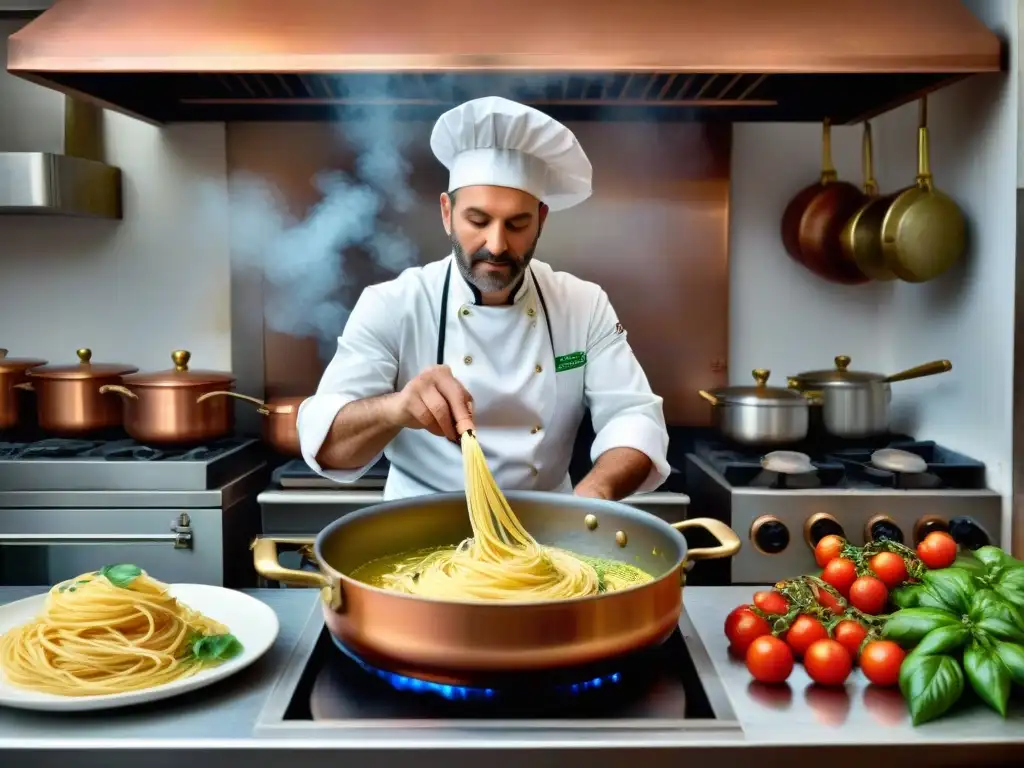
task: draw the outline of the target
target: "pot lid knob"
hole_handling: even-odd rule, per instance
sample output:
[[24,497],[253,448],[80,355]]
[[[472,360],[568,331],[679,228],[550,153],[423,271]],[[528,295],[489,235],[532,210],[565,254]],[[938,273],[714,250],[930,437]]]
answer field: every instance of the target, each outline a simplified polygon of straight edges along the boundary
[[842,372],[846,372],[851,362],[851,357],[844,355],[838,355],[834,360],[837,370]]
[[76,352],[81,364],[89,364],[91,360],[92,354],[92,350],[87,348],[79,348]]
[[766,369],[755,369],[751,372],[757,387],[765,387],[770,376],[770,370]]
[[171,358],[175,366],[175,371],[180,372],[188,372],[188,366],[191,356],[190,352],[186,350],[176,350],[172,352]]

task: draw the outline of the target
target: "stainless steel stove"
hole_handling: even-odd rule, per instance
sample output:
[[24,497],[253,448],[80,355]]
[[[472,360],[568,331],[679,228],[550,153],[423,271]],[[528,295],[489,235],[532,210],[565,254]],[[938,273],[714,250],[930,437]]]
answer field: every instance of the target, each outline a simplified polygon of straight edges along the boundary
[[627,729],[662,733],[719,732],[724,737],[741,735],[740,727],[712,663],[688,617],[684,614],[676,632],[661,646],[599,666],[519,677],[514,683],[492,688],[465,688],[409,678],[371,667],[340,646],[325,629],[322,618],[316,610],[257,722],[256,736],[322,738],[361,730],[407,734],[415,730],[481,732],[494,729],[566,734]]
[[[948,530],[962,546],[973,548],[1002,541],[1002,496],[986,487],[984,464],[932,442],[894,436],[874,443],[806,446],[798,447],[812,458],[813,472],[786,475],[763,469],[760,454],[715,441],[700,441],[686,458],[686,485],[691,498],[690,515],[715,517],[727,523],[746,541],[737,556],[717,565],[723,583],[764,584],[817,569],[811,548],[824,536],[835,532],[858,545],[883,536],[913,546],[932,530]],[[924,472],[911,474],[881,470],[870,461],[874,449],[888,446],[920,456],[927,466]]]
[[193,582],[232,586],[251,586],[256,582],[247,545],[259,531],[259,513],[254,499],[269,477],[259,440],[232,437],[203,446],[179,450],[154,449],[124,438],[109,440],[72,440],[50,439],[24,443],[0,442],[0,584],[11,585],[54,583],[110,562],[134,562],[164,581]]

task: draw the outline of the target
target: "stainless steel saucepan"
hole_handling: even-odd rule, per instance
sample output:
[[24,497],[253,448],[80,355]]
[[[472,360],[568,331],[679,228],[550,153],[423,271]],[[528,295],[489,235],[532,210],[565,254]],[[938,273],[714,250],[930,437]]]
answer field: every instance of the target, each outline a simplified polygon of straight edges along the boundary
[[813,400],[813,395],[806,396],[792,389],[767,386],[771,371],[764,369],[755,369],[752,373],[755,384],[751,386],[730,386],[710,391],[700,390],[698,394],[713,406],[714,426],[727,438],[740,444],[761,447],[792,444],[806,438],[809,426],[809,405]]

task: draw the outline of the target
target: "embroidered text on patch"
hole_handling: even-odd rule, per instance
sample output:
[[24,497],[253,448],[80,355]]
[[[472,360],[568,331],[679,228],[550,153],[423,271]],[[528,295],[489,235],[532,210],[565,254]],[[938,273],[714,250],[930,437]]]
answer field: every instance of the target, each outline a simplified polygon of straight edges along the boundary
[[587,355],[585,351],[579,351],[560,356],[555,358],[555,371],[558,373],[577,368],[585,365],[587,361]]

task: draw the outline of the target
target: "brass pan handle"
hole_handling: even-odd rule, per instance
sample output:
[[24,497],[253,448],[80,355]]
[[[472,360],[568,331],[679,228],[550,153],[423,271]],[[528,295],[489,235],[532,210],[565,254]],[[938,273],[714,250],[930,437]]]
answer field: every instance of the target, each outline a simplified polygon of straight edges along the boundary
[[196,401],[196,405],[212,397],[226,396],[242,400],[258,406],[257,412],[262,415],[268,415],[272,412],[266,405],[265,401],[243,394],[231,391],[213,391],[199,396]]
[[102,385],[98,391],[102,394],[113,393],[118,394],[128,399],[134,400],[138,400],[138,395],[131,390],[121,385]]
[[719,401],[715,396],[708,392],[704,390],[699,390],[698,393],[699,396],[704,399],[708,402],[713,406],[717,406]]
[[687,549],[686,560],[691,561],[728,558],[735,554],[740,550],[742,543],[737,534],[727,524],[712,518],[693,518],[670,524],[674,529],[681,531],[691,528],[700,528],[709,532],[720,542],[719,546],[703,548]]
[[948,360],[936,360],[888,376],[885,380],[886,383],[890,383],[935,375],[950,371],[952,368],[952,363]]
[[319,587],[322,601],[333,610],[339,610],[342,603],[340,585],[332,584],[332,580],[321,572],[287,568],[281,565],[279,560],[278,545],[309,546],[316,540],[312,537],[256,537],[251,544],[255,570],[266,579],[298,587]]

